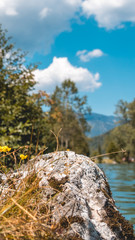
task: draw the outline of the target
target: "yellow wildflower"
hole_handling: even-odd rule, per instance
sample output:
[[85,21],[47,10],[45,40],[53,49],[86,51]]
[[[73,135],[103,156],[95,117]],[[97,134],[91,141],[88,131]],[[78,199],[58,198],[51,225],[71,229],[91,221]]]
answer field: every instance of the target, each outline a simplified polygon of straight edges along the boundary
[[27,158],[28,156],[29,155],[25,155],[21,154],[20,156],[21,160],[23,160]]
[[0,152],[8,152],[12,149],[7,146],[0,146]]
[[67,149],[67,151],[70,151],[70,149]]

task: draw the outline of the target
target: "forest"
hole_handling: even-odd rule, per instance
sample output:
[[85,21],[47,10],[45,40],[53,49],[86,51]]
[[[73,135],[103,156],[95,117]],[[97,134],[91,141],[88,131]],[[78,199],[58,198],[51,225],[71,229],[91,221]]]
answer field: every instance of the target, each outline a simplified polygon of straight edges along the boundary
[[[117,117],[117,125],[119,125],[110,131],[100,136],[98,136],[90,140],[91,149],[93,150],[92,153],[93,156],[96,155],[108,153],[109,154],[109,158],[113,159],[117,162],[134,162],[135,160],[135,98],[133,101],[128,103],[127,101],[119,100],[119,101],[116,106],[116,109],[115,114]],[[117,154],[110,154],[110,153],[115,152],[120,152],[118,151],[122,150],[122,152]],[[101,156],[100,161],[102,161],[102,157]]]
[[[85,118],[85,114],[90,113],[92,109],[88,105],[86,96],[80,97],[76,86],[72,79],[63,79],[61,86],[57,86],[52,94],[49,94],[45,91],[35,91],[36,83],[34,76],[34,71],[39,67],[35,64],[27,65],[26,60],[26,53],[19,49],[16,50],[15,46],[12,42],[12,38],[8,37],[7,31],[2,29],[0,25],[0,147],[1,145],[0,151],[2,155],[4,151],[2,146],[7,146],[13,150],[23,146],[27,146],[24,151],[28,153],[28,157],[35,155],[42,151],[49,152],[57,150],[65,150],[69,149],[88,156],[98,155],[106,153],[110,153],[119,151],[122,149],[126,150],[126,153],[122,153],[115,155],[111,154],[109,158],[114,158],[117,162],[134,160],[135,156],[135,100],[129,103],[125,101],[121,100],[117,104],[115,113],[118,118],[119,126],[115,128],[108,133],[102,136],[102,141],[98,144],[101,137],[97,137],[91,140],[87,137],[87,133],[90,131],[90,127]],[[2,160],[2,164],[12,167],[15,161],[7,158]],[[90,147],[95,144],[96,147]],[[16,161],[19,161],[18,155]],[[100,161],[102,161],[102,157],[100,157]]]
[[[57,140],[59,138],[59,150],[65,150],[69,149],[81,154],[89,155],[89,149],[88,140],[85,133],[91,130],[85,119],[84,115],[92,110],[87,105],[87,97],[85,96],[80,98],[75,83],[69,79],[65,79],[61,86],[56,88],[52,94],[49,94],[45,91],[35,91],[36,82],[34,79],[34,71],[37,67],[37,64],[27,65],[25,61],[26,54],[20,49],[16,50],[15,45],[11,43],[12,39],[7,36],[7,31],[3,30],[1,25],[0,30],[0,85],[1,89],[0,94],[0,136],[1,154],[3,153],[2,146],[8,146],[14,150],[22,146],[29,146],[28,155],[32,156],[37,154],[45,148],[47,153],[56,150]],[[2,161],[4,165],[11,166],[15,163],[7,159]],[[44,111],[47,106],[48,111]]]

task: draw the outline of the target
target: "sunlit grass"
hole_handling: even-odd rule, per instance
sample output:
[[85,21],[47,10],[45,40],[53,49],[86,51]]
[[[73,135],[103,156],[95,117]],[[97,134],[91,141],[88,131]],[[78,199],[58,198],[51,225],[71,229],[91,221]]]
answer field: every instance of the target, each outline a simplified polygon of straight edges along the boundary
[[[0,240],[9,240],[20,239],[29,240],[38,239],[55,240],[63,240],[61,233],[66,223],[66,229],[70,224],[70,219],[65,218],[58,222],[55,221],[54,216],[57,213],[60,217],[60,210],[57,206],[57,198],[59,194],[62,194],[64,199],[64,193],[62,190],[61,183],[52,177],[49,182],[48,186],[39,187],[40,178],[39,174],[42,169],[37,172],[33,169],[30,168],[25,178],[21,178],[22,174],[23,167],[21,165],[24,159],[26,161],[28,155],[20,154],[23,148],[22,147],[13,151],[10,148],[10,151],[2,152],[1,159],[7,157],[12,159],[14,156],[15,167],[15,171],[17,174],[13,175],[13,171],[10,172],[8,168],[1,164],[1,173],[9,173],[6,175],[8,178],[5,184],[1,179],[1,183],[0,208]],[[79,235],[75,232],[74,236],[72,239],[77,240],[81,239]],[[38,155],[34,156],[33,160],[37,158],[45,150],[38,152]],[[45,197],[45,192],[49,189],[50,193],[46,199]],[[66,174],[68,179],[68,169],[63,173]],[[67,238],[65,233],[64,239],[71,239],[67,235]],[[28,151],[28,147],[26,147],[25,151]],[[34,161],[30,161],[30,165]],[[29,161],[27,163],[29,166]],[[20,162],[17,161],[20,159]],[[2,165],[4,170],[3,172]]]

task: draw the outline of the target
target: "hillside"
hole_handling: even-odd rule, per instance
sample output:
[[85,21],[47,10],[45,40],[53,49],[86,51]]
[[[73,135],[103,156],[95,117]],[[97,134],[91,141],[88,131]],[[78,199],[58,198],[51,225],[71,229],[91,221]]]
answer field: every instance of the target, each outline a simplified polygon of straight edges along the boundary
[[89,142],[90,151],[91,153],[97,151],[98,151],[99,146],[100,146],[102,154],[103,153],[107,152],[106,151],[105,146],[105,141],[106,137],[107,137],[111,134],[111,130],[101,135],[97,136],[91,138]]
[[91,130],[90,134],[88,134],[89,137],[93,137],[101,135],[109,131],[117,126],[116,121],[117,123],[117,118],[114,116],[108,116],[96,113],[91,113],[93,114],[86,115],[85,117],[87,121],[90,125],[91,126]]

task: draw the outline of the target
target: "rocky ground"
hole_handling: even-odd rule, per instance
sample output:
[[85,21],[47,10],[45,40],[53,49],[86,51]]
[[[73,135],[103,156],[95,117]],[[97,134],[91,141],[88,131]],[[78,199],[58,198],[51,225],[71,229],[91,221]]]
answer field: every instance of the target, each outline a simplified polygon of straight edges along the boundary
[[102,170],[93,162],[87,157],[69,151],[56,152],[43,155],[30,160],[27,164],[14,172],[11,172],[6,175],[1,173],[1,180],[0,189],[1,193],[0,206],[0,219],[1,223],[0,232],[1,239],[50,239],[87,240],[134,240],[132,225],[120,214],[115,205],[106,176]]

